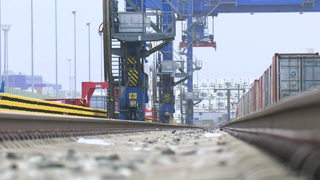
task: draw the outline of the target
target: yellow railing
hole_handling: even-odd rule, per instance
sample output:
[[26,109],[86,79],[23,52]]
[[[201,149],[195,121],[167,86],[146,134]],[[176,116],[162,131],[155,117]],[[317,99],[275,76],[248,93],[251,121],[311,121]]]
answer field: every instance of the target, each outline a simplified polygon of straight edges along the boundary
[[15,111],[29,112],[44,113],[54,114],[71,115],[81,116],[94,117],[106,117],[107,115],[107,111],[103,110],[96,109],[79,106],[59,103],[38,99],[30,98],[4,93],[0,93],[0,110]]

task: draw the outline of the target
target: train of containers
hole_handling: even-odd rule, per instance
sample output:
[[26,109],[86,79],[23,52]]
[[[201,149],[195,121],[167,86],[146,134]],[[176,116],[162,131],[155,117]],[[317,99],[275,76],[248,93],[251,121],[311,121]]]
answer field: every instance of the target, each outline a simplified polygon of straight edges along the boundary
[[309,90],[315,87],[320,85],[320,58],[319,53],[305,53],[301,54],[275,54],[271,65],[263,74],[260,78],[254,81],[252,86],[250,90],[244,94],[237,105],[237,117],[239,118],[244,117],[269,106],[275,103],[280,100],[289,96],[293,96],[305,91]]

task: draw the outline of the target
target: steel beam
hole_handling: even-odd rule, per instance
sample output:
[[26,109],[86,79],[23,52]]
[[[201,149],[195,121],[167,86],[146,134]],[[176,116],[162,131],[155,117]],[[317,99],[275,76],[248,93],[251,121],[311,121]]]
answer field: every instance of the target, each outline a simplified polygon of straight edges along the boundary
[[109,86],[108,105],[108,116],[111,118],[115,117],[114,116],[114,109],[115,111],[114,102],[114,86],[112,74],[112,54],[111,50],[112,46],[111,39],[111,34],[110,9],[110,1],[108,0],[104,0],[103,3],[103,13],[104,11],[103,18],[103,24],[104,30],[103,28],[104,46],[104,69],[105,81],[109,82]]

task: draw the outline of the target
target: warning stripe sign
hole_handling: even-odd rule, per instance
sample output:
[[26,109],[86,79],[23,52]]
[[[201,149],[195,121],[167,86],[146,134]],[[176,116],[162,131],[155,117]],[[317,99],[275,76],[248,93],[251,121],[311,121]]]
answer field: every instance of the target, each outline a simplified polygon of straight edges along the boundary
[[136,62],[134,58],[131,57],[127,59],[128,63],[131,64],[135,64]]
[[171,95],[169,94],[165,94],[164,97],[164,102],[166,103],[170,103],[171,101]]
[[134,86],[135,88],[138,84],[138,76],[139,78],[138,74],[139,75],[137,70],[129,70],[128,73],[129,82],[129,86]]

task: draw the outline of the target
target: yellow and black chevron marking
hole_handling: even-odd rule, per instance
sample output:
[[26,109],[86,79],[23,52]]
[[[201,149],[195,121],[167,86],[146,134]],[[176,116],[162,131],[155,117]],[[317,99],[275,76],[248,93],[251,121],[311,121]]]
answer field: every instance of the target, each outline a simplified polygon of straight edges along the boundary
[[127,59],[128,64],[135,64],[136,62],[136,60],[134,58],[130,57]]
[[74,105],[64,104],[42,100],[29,98],[2,93],[0,93],[0,110],[4,110],[20,112],[30,112],[56,114],[71,115],[91,117],[106,117],[107,115],[107,111],[103,110],[96,109],[78,106]]
[[138,84],[138,82],[139,74],[137,70],[129,70],[128,72],[129,86],[134,86],[135,88]]
[[84,103],[83,99],[80,99],[80,104],[83,105],[84,105]]
[[165,94],[164,97],[164,102],[166,103],[170,103],[171,101],[171,95],[169,94]]

